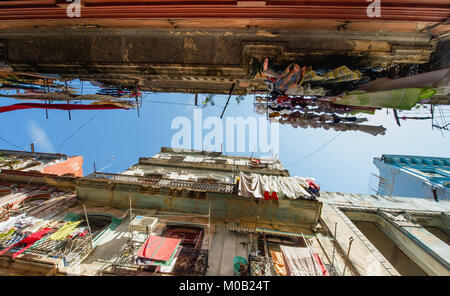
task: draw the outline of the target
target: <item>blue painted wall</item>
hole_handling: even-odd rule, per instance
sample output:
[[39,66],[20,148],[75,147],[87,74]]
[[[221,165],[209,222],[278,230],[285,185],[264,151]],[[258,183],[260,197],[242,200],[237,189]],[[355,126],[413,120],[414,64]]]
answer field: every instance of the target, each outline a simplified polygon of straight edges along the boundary
[[384,155],[380,158],[374,158],[374,163],[378,168],[380,172],[380,177],[384,179],[384,184],[380,182],[378,190],[378,194],[382,195],[397,196],[426,198],[440,201],[438,200],[450,199],[450,158],[401,155]]

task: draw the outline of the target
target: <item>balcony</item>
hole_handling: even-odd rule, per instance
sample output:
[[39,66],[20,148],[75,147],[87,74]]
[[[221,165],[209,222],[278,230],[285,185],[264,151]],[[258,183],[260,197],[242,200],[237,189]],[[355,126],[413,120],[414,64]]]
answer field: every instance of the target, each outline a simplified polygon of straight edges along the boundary
[[130,184],[139,185],[167,188],[185,189],[206,192],[231,193],[237,192],[236,184],[210,183],[195,181],[178,180],[162,179],[155,176],[150,177],[146,177],[126,175],[106,173],[100,173],[96,172],[90,174],[83,178],[83,180],[88,180],[105,182],[112,183]]

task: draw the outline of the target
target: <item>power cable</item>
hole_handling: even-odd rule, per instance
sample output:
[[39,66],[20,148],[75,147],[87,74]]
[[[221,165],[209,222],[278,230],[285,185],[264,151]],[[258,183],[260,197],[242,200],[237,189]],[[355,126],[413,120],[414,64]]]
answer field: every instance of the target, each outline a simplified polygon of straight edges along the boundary
[[58,150],[70,139],[80,130],[87,124],[94,119],[105,110],[101,110],[84,123],[74,132],[65,140],[58,146],[57,150]]
[[293,163],[286,166],[287,167],[297,164],[308,158],[321,150],[338,137],[344,132],[342,131],[339,133],[330,140],[323,145],[318,149],[307,155],[301,159]]
[[24,150],[22,148],[8,141],[2,137],[0,137],[0,139],[7,143],[8,144],[17,148],[20,150]]

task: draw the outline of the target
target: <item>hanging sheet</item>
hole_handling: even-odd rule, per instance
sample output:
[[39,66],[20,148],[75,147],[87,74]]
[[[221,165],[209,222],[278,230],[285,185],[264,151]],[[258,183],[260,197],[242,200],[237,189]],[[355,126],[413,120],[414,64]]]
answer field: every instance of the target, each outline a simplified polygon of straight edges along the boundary
[[10,230],[6,232],[0,233],[0,239],[6,238],[13,234],[15,231],[15,229],[13,228],[11,229]]
[[182,239],[176,239],[156,236],[150,235],[143,245],[139,250],[137,254],[138,257],[155,260],[162,261],[167,261],[171,258]]
[[448,86],[448,80],[450,77],[450,68],[441,70],[433,71],[416,75],[408,76],[398,79],[380,78],[360,86],[356,89],[367,91],[365,92],[371,92],[384,91],[404,88],[425,87],[431,87]]
[[311,67],[308,68],[304,77],[304,81],[311,81],[332,82],[330,81],[337,82],[352,81],[361,79],[363,74],[358,70],[352,71],[346,66],[342,66],[337,68],[336,68],[327,72],[322,75],[317,74]]
[[174,256],[173,258],[168,265],[162,265],[158,266],[157,271],[164,273],[168,273],[172,272],[175,266],[179,255],[181,251],[182,247],[179,247],[174,254]]
[[322,276],[323,274],[318,268],[313,259],[309,249],[308,248],[294,247],[280,245],[284,257],[286,261],[290,274],[294,276]]
[[75,231],[77,227],[82,221],[77,221],[73,222],[68,222],[65,224],[57,231],[49,237],[49,239],[54,240],[62,240],[64,239]]
[[315,260],[322,272],[324,276],[329,276],[328,270],[326,268],[322,261],[317,253],[312,254],[314,255]]
[[16,205],[29,197],[34,193],[37,191],[32,191],[28,190],[18,189],[7,195],[0,198],[0,207],[1,207],[7,204],[12,205]]
[[158,266],[157,271],[161,269],[162,268],[167,268],[171,270],[172,270],[175,265],[175,262],[177,259],[182,247],[180,245],[173,253],[168,261],[157,261],[140,257],[138,256],[136,259],[136,264],[138,265],[151,266]]
[[13,227],[16,223],[16,222],[26,216],[24,215],[26,214],[21,214],[19,215],[14,217],[10,217],[7,221],[1,222],[0,223],[0,233],[7,231]]
[[344,96],[335,98],[333,103],[342,105],[355,106],[364,106],[382,108],[389,108],[401,110],[411,110],[419,101],[430,98],[435,94],[437,90],[433,88],[405,88],[401,89],[391,90],[386,91],[372,92],[367,93],[363,91],[353,91]]
[[247,175],[242,172],[240,172],[239,177],[238,194],[241,196],[246,197],[263,198],[263,196],[262,189],[263,191],[260,175],[256,174],[253,174]]
[[13,111],[17,110],[38,108],[36,109],[47,109],[68,110],[101,110],[120,109],[124,109],[128,110],[129,108],[114,105],[114,104],[93,105],[79,104],[54,104],[32,103],[23,103],[19,104],[15,104],[13,105],[0,107],[0,113]]
[[291,199],[306,198],[308,199],[313,197],[306,189],[310,186],[307,182],[307,180],[315,180],[311,178],[293,177],[272,176],[253,174],[248,175],[240,171],[239,177],[238,195],[243,197],[273,199],[277,200],[280,198],[287,198]]
[[19,251],[15,252],[12,256],[12,258],[16,258],[19,255],[25,251],[30,247],[36,242],[46,235],[49,232],[53,230],[53,228],[43,228],[43,229],[28,236],[23,239],[17,243],[16,243],[1,251],[0,254],[1,255],[13,248],[20,245],[24,245]]
[[286,276],[288,275],[285,264],[284,258],[282,252],[276,251],[270,251],[271,256],[276,272],[281,276]]

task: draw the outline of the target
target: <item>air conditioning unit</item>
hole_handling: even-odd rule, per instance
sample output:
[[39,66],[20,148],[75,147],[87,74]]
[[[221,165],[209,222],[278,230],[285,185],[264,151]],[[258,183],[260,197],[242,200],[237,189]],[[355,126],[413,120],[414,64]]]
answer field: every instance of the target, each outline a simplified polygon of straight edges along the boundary
[[142,233],[147,233],[145,234],[151,233],[156,226],[157,222],[158,222],[158,218],[152,217],[140,216],[136,216],[132,221],[130,224],[131,230],[132,231],[136,231]]

